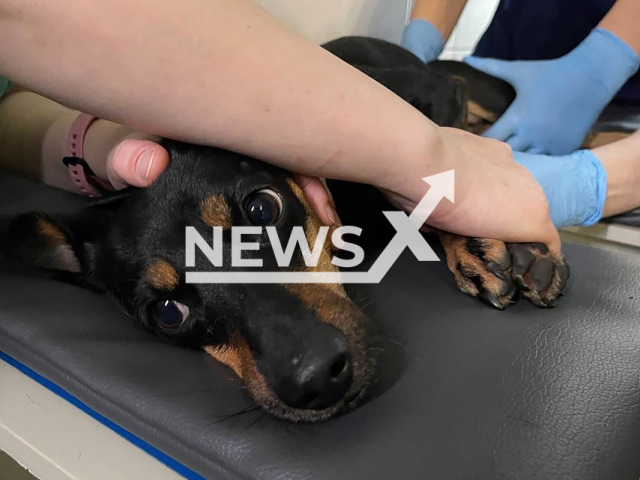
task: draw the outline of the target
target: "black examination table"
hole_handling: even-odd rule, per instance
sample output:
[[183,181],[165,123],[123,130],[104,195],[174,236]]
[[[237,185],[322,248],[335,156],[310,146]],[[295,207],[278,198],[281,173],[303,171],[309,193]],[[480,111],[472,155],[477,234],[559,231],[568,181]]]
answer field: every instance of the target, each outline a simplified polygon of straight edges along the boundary
[[[589,246],[565,243],[565,251],[574,273],[569,293],[554,310],[539,310],[524,301],[504,312],[495,311],[457,292],[444,262],[419,263],[406,251],[381,284],[353,288],[368,305],[365,310],[385,335],[382,373],[370,402],[348,415],[321,425],[291,425],[252,412],[225,420],[219,419],[251,406],[251,401],[231,372],[203,353],[169,346],[142,330],[108,301],[95,294],[0,265],[0,358],[77,406],[182,475],[192,479],[329,480],[453,479],[638,480],[640,474],[640,251],[601,243]],[[61,211],[79,207],[84,199],[9,176],[0,176],[0,214],[37,209]]]

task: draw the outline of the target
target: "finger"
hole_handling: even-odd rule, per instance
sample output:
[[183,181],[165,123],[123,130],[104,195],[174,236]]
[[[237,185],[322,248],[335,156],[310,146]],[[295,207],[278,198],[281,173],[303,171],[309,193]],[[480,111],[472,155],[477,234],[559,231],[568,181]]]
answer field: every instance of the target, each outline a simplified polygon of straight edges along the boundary
[[317,177],[311,177],[299,174],[294,174],[293,178],[302,189],[305,197],[320,219],[323,225],[332,226],[339,226],[342,225],[335,209],[335,205],[328,189],[323,181]]
[[529,146],[530,145],[528,141],[524,139],[520,136],[514,134],[506,140],[506,143],[510,145],[513,151],[521,152],[526,151]]
[[552,254],[557,256],[558,255],[562,255],[561,240],[558,232],[553,225],[550,219],[549,221],[550,226],[548,228],[549,233],[547,239],[544,243]]
[[133,186],[142,188],[147,187],[166,169],[169,163],[169,154],[163,147],[152,141],[148,140],[126,139],[119,143],[110,153],[107,162],[107,175],[113,186],[117,189]]
[[504,142],[514,134],[513,123],[509,114],[509,109],[499,120],[486,131],[482,135],[487,138],[492,138]]
[[502,79],[510,83],[514,84],[514,62],[501,60],[491,58],[487,58],[472,56],[464,58],[464,62],[476,69],[498,78]]
[[527,211],[522,211],[522,223],[518,222],[522,229],[516,234],[503,239],[510,242],[538,242],[544,244],[555,255],[561,255],[561,242],[559,234],[552,221],[547,198],[542,187],[525,163],[531,159],[535,165],[536,157],[525,153],[517,152],[514,156],[514,166],[520,169],[521,174],[529,178],[530,182],[529,186],[521,185],[521,190],[525,195],[518,204]]
[[539,147],[531,146],[526,150],[526,153],[533,155],[546,155],[546,153],[543,148]]
[[319,178],[319,179],[322,183],[325,189],[325,190],[329,197],[329,201],[335,210],[336,209],[336,205],[332,194],[327,184],[327,182],[325,178]]

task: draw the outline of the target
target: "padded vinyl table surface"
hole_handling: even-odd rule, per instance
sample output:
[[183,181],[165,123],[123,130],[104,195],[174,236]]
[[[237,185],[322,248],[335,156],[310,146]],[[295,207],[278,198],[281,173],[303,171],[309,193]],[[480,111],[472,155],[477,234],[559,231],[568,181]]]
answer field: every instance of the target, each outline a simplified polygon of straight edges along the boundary
[[[568,244],[565,251],[574,272],[571,290],[555,310],[539,310],[524,301],[504,312],[495,311],[457,292],[444,262],[419,263],[407,252],[379,285],[356,287],[355,294],[369,305],[365,309],[383,336],[382,369],[373,400],[344,417],[319,425],[291,425],[254,412],[220,420],[253,404],[231,372],[203,353],[166,345],[138,327],[114,305],[96,294],[0,266],[0,351],[53,382],[97,413],[174,460],[191,478],[280,480],[505,479],[637,480],[640,476],[640,255],[635,251],[610,247],[599,248]],[[80,206],[81,199],[13,178],[0,176],[0,213],[40,209],[58,211]]]

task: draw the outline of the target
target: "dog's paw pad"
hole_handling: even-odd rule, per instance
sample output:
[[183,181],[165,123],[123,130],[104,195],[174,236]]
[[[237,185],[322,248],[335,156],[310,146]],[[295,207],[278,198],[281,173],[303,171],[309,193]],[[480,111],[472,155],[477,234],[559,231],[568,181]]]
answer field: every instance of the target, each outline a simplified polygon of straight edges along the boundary
[[514,282],[521,294],[532,302],[536,306],[545,308],[554,307],[558,298],[564,294],[570,275],[570,269],[561,254],[552,254],[544,244],[538,243],[530,243],[528,244],[509,244],[508,249],[512,259],[512,274]]

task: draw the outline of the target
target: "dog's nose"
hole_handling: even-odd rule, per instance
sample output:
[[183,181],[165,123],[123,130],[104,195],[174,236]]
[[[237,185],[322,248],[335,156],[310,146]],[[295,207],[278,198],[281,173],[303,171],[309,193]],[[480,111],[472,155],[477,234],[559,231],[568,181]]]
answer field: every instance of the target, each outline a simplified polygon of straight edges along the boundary
[[346,340],[340,333],[336,332],[322,339],[316,338],[303,355],[295,357],[291,360],[291,375],[274,386],[277,395],[287,406],[298,409],[321,410],[330,407],[342,399],[352,384],[352,371],[351,358]]

